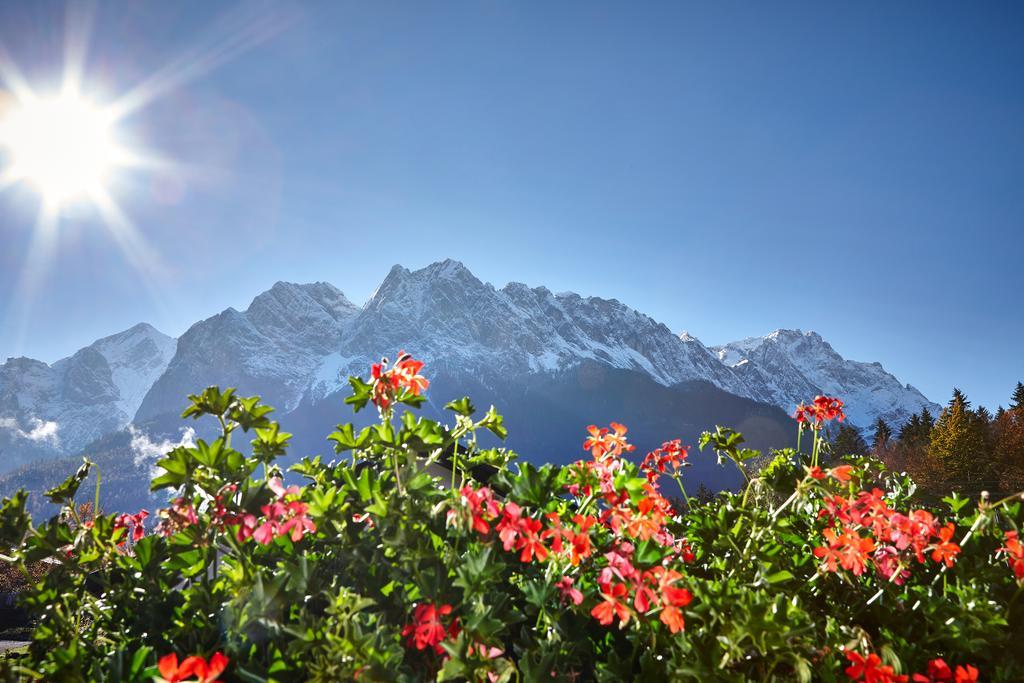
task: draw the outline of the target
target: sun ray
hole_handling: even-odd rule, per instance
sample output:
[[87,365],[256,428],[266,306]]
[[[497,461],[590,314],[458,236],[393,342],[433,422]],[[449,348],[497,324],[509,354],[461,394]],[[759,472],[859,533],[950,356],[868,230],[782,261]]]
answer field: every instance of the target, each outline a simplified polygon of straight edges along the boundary
[[252,10],[241,4],[231,11],[224,14],[216,25],[208,31],[186,52],[117,99],[110,107],[111,114],[118,120],[147,105],[155,99],[200,77],[275,36],[296,20],[297,14],[289,8],[280,7],[270,10],[263,8]]
[[57,222],[58,214],[56,208],[47,203],[42,203],[37,216],[29,247],[11,300],[13,304],[5,316],[4,330],[13,330],[14,349],[17,354],[22,352],[28,328],[30,314],[36,297],[39,285],[52,259],[57,240]]
[[161,314],[168,313],[169,306],[163,295],[164,288],[162,284],[170,272],[156,251],[152,249],[110,194],[104,187],[97,185],[90,189],[90,198],[103,218],[103,222],[128,263],[137,272],[140,281]]

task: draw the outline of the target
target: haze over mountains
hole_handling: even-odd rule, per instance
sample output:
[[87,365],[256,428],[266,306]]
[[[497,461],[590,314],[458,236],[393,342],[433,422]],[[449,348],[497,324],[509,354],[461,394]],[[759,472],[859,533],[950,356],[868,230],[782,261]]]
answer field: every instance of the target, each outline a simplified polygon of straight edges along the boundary
[[570,460],[578,457],[579,436],[587,423],[615,419],[629,423],[641,446],[679,435],[692,442],[700,431],[719,423],[746,431],[755,445],[784,445],[792,431],[784,412],[821,392],[845,398],[852,423],[866,429],[879,415],[895,426],[923,408],[939,409],[913,387],[903,384],[877,364],[845,360],[817,333],[783,330],[709,349],[689,333],[679,333],[620,302],[511,283],[500,289],[479,280],[462,264],[448,259],[414,271],[396,265],[362,308],[329,283],[296,284],[280,282],[256,297],[244,312],[231,308],[193,325],[177,341],[144,324],[98,341],[51,366],[28,358],[9,359],[0,369],[0,472],[44,459],[80,453],[101,438],[104,444],[131,422],[155,438],[176,437],[186,396],[212,384],[237,387],[242,395],[257,394],[274,407],[285,429],[310,435],[295,446],[314,452],[327,452],[322,440],[332,424],[349,417],[341,404],[348,374],[365,374],[370,363],[403,347],[425,361],[432,383],[427,410],[435,412],[449,399],[467,393],[482,407],[494,402],[510,421],[511,444],[533,460]]

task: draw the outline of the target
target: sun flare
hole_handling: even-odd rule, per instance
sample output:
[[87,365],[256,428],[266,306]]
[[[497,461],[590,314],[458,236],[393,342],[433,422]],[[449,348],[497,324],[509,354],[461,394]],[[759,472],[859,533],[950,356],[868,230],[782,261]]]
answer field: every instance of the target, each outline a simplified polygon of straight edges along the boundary
[[93,197],[105,188],[112,172],[125,161],[126,155],[117,143],[114,118],[90,101],[75,94],[63,94],[53,97],[32,97],[16,103],[7,111],[0,114],[0,146],[7,152],[9,181],[24,182],[35,188],[47,205],[56,206],[84,198]]

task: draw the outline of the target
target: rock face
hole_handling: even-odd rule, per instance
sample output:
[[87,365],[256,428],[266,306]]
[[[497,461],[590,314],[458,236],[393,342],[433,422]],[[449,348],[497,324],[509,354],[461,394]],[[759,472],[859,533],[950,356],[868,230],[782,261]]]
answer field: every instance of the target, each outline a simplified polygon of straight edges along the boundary
[[101,339],[52,365],[28,358],[11,358],[0,367],[0,471],[5,471],[36,457],[78,452],[95,439],[124,427],[131,421],[145,394],[167,367],[175,351],[176,341],[146,324],[140,324],[123,332]]
[[195,324],[180,337],[174,359],[146,395],[136,415],[137,422],[182,412],[187,395],[212,384],[236,387],[243,395],[258,394],[283,413],[296,407],[308,389],[311,378],[323,359],[340,348],[343,330],[359,311],[338,289],[326,283],[301,285],[279,282],[269,290],[256,297],[244,313],[230,308],[215,316]]
[[926,407],[937,415],[940,408],[909,384],[904,385],[878,363],[868,363],[845,360],[818,333],[795,330],[777,330],[763,337],[754,337],[713,348],[719,359],[742,378],[747,388],[747,396],[787,408],[820,393],[840,397],[845,401],[849,420],[863,429],[869,428],[879,416],[894,427],[901,425],[912,415]]
[[[673,391],[695,392],[700,385],[790,411],[795,403],[825,392],[845,399],[852,422],[865,429],[880,415],[895,427],[923,407],[938,409],[916,390],[902,384],[876,364],[846,361],[815,333],[783,330],[710,349],[688,333],[674,334],[666,326],[616,300],[586,297],[513,282],[500,289],[479,280],[460,262],[445,260],[414,271],[396,265],[363,307],[355,306],[333,285],[279,283],[255,298],[244,312],[230,308],[191,327],[176,341],[144,324],[101,340],[50,366],[27,358],[11,359],[0,368],[0,472],[37,457],[74,454],[95,439],[124,428],[130,421],[173,436],[188,394],[212,384],[236,387],[242,395],[257,395],[300,424],[312,420],[326,400],[334,410],[348,374],[361,374],[379,357],[405,348],[426,362],[439,390],[486,395],[528,422],[529,408],[507,403],[536,396],[562,382],[565,395],[584,390],[602,367],[636,374]],[[719,422],[738,424],[752,408],[719,400],[744,414],[721,414]],[[641,414],[642,395],[621,410]],[[639,386],[633,379],[618,376],[614,386]]]

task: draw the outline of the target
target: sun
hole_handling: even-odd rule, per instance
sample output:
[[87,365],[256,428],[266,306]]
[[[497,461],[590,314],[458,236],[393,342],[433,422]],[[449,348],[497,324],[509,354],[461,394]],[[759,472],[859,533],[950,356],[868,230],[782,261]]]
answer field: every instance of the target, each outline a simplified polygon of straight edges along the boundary
[[52,207],[92,197],[104,190],[113,172],[126,161],[126,154],[117,143],[115,118],[99,106],[77,94],[64,93],[51,97],[31,97],[17,102],[5,112],[0,112],[0,148],[4,148],[8,159],[7,177],[9,182],[23,182],[33,187],[40,195],[44,203]]

